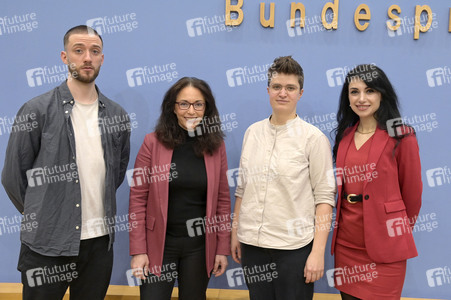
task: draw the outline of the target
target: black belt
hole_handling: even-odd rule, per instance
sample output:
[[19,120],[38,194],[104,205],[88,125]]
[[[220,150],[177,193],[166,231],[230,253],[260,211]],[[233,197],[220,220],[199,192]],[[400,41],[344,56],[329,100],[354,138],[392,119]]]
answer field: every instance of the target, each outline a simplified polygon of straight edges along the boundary
[[363,196],[362,194],[356,195],[358,194],[345,194],[344,197],[349,203],[354,204],[357,202],[362,202],[363,198]]

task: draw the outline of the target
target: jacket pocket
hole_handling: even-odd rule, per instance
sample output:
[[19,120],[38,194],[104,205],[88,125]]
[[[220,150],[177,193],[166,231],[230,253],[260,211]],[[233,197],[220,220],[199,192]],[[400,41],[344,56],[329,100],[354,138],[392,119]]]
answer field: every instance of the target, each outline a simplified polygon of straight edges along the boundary
[[386,213],[398,212],[399,211],[406,210],[405,204],[404,204],[403,200],[396,200],[398,201],[393,201],[384,203],[384,205]]
[[155,217],[149,216],[146,221],[146,227],[147,229],[152,231],[154,230],[155,222]]

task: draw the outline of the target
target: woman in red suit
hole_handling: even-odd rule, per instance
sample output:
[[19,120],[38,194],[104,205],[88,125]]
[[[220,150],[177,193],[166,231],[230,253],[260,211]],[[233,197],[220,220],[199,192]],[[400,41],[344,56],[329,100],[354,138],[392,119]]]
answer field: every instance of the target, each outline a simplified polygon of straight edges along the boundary
[[226,174],[227,168],[227,160],[219,116],[211,90],[206,82],[195,78],[184,77],[172,86],[165,94],[158,123],[155,131],[146,136],[137,156],[133,172],[130,194],[129,214],[133,217],[136,225],[130,232],[130,252],[132,256],[131,265],[135,276],[143,280],[140,289],[141,299],[170,299],[175,279],[178,280],[179,298],[191,300],[204,299],[209,279],[211,273],[218,276],[223,274],[227,266],[227,259],[226,255],[230,255],[230,197]]
[[398,101],[394,90],[383,70],[373,65],[359,65],[348,73],[341,94],[337,119],[338,123],[333,151],[336,162],[336,170],[338,189],[338,198],[336,218],[338,225],[335,229],[332,242],[332,254],[335,254],[334,285],[341,291],[342,299],[400,299],[406,271],[406,259],[418,256],[412,234],[412,229],[420,210],[422,189],[421,172],[418,143],[413,128],[402,124],[398,107]]

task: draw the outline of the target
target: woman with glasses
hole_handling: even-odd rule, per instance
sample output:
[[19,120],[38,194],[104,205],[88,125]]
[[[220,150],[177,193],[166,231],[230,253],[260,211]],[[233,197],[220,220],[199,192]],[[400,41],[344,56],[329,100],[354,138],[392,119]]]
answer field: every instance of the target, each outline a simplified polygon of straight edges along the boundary
[[303,71],[300,65],[290,56],[276,58],[268,71],[268,88],[269,100],[272,110],[270,117],[251,125],[245,133],[241,154],[239,178],[236,191],[235,214],[234,225],[232,229],[232,257],[237,262],[241,262],[246,283],[249,289],[250,299],[261,300],[292,299],[313,299],[313,283],[323,277],[325,248],[330,226],[331,216],[335,194],[335,183],[331,184],[327,176],[332,170],[332,159],[329,140],[320,130],[299,118],[296,113],[296,106],[303,93]]
[[338,227],[333,231],[332,252],[335,256],[335,287],[341,291],[342,299],[400,299],[406,271],[406,259],[418,256],[412,234],[412,230],[420,209],[422,192],[421,169],[418,144],[413,128],[402,124],[399,111],[397,96],[385,73],[374,65],[365,64],[357,66],[347,74],[341,93],[337,118],[338,124],[333,152],[336,162],[338,190],[337,215]]
[[227,267],[227,257],[230,253],[230,232],[225,228],[230,228],[230,204],[229,189],[226,176],[227,162],[223,133],[220,129],[220,120],[213,95],[209,86],[205,81],[191,77],[184,77],[174,84],[165,94],[161,108],[161,112],[155,132],[147,134],[136,158],[130,193],[129,215],[134,216],[137,226],[130,231],[130,241],[131,267],[134,275],[142,280],[140,288],[141,299],[170,299],[176,277],[178,281],[179,299],[204,299],[210,275],[221,276]]

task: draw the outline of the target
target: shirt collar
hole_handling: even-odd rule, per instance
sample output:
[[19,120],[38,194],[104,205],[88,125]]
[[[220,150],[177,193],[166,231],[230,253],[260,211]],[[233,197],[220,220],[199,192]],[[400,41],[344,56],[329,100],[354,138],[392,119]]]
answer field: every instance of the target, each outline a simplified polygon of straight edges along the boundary
[[[59,92],[61,96],[60,100],[62,105],[64,105],[69,104],[73,106],[75,103],[74,99],[67,85],[67,80],[64,80],[59,87]],[[101,108],[105,108],[105,101],[103,101],[104,96],[101,93],[98,88],[96,84],[95,87],[98,94],[98,99],[99,107]]]

